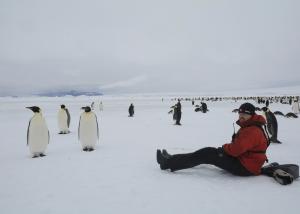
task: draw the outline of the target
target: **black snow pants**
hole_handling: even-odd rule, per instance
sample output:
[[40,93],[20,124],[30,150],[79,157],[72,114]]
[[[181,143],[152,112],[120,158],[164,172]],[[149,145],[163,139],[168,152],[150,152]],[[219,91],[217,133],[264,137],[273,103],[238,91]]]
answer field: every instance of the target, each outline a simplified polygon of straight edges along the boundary
[[175,171],[190,168],[202,164],[210,164],[216,166],[229,172],[235,175],[244,176],[249,176],[254,175],[246,169],[240,162],[237,158],[228,155],[224,152],[222,148],[206,147],[192,153],[182,154],[176,154],[171,156],[168,160],[168,165],[171,171]]

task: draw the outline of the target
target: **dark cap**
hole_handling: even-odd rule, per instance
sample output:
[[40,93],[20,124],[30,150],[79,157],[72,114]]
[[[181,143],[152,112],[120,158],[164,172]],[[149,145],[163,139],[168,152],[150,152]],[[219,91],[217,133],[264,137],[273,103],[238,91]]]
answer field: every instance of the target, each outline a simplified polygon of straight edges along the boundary
[[246,103],[242,104],[239,108],[239,112],[238,110],[239,113],[243,113],[251,115],[254,115],[255,113],[255,106],[250,103]]

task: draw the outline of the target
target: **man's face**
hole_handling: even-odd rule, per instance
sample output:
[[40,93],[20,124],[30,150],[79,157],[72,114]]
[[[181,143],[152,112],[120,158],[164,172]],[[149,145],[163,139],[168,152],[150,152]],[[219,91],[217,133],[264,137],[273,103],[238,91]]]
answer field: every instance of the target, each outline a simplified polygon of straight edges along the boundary
[[242,122],[246,121],[252,117],[252,115],[247,114],[243,113],[239,113],[239,120]]

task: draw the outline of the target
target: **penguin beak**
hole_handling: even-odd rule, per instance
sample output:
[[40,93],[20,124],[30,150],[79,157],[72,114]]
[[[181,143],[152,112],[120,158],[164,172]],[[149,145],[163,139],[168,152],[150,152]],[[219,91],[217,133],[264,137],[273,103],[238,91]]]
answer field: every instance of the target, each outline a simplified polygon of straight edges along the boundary
[[38,113],[42,110],[37,106],[33,106],[29,107],[25,107],[31,110],[35,113]]
[[82,110],[85,110],[85,107],[81,107]]

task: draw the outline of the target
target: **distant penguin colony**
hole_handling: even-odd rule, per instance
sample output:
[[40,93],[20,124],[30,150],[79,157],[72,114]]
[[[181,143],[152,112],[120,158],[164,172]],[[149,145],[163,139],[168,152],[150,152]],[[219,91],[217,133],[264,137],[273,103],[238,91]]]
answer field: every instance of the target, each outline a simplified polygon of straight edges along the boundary
[[60,110],[59,108],[58,116],[58,120],[59,134],[66,134],[70,133],[69,129],[70,125],[71,117],[68,110],[65,106],[65,105],[62,104]]
[[92,109],[88,106],[84,107],[81,108],[85,111],[81,114],[78,128],[78,138],[82,146],[83,151],[93,151],[97,142],[99,138],[99,133],[97,117],[95,113],[90,110]]
[[40,108],[36,106],[31,106],[33,107],[26,107],[34,112],[33,116],[30,120],[27,131],[27,144],[31,153],[33,158],[41,157],[45,156],[45,152],[50,139],[49,131],[45,120],[43,116]]

